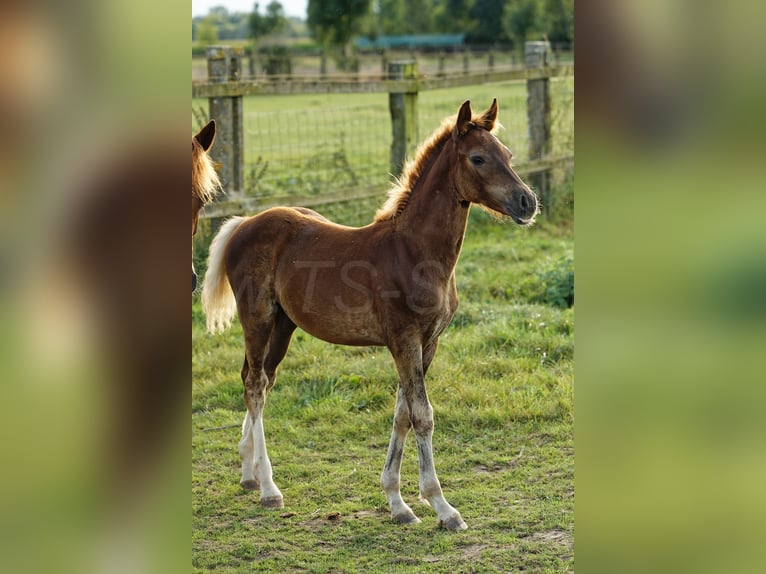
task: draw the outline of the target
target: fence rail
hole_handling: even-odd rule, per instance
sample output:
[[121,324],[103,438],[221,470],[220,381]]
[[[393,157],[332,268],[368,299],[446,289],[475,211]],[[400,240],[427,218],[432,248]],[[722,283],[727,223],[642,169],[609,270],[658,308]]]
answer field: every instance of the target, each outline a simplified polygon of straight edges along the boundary
[[414,79],[400,80],[382,79],[380,75],[364,76],[335,77],[331,80],[323,80],[315,77],[273,76],[268,79],[251,81],[227,81],[220,83],[198,82],[192,84],[192,98],[230,97],[263,95],[325,94],[330,93],[415,93],[421,91],[517,80],[530,80],[569,76],[573,76],[574,65],[566,64],[537,69],[521,69],[500,71],[473,72],[469,74],[457,74],[440,77],[430,77],[422,76]]
[[[218,122],[218,134],[211,154],[219,164],[226,197],[207,208],[205,217],[215,218],[298,202],[307,207],[379,196],[384,180],[378,176],[374,184],[367,177],[368,172],[398,174],[406,156],[412,153],[418,143],[418,94],[425,91],[489,83],[516,82],[513,99],[519,104],[526,98],[526,119],[510,116],[515,132],[515,144],[525,140],[527,145],[516,164],[517,170],[528,177],[545,202],[551,169],[573,163],[573,146],[554,144],[561,131],[558,120],[561,110],[571,112],[572,101],[564,102],[555,88],[551,95],[550,79],[573,78],[573,65],[550,65],[550,46],[544,42],[529,42],[526,46],[525,68],[428,77],[418,74],[416,62],[389,62],[387,80],[377,76],[327,80],[307,79],[241,81],[242,51],[237,48],[208,48],[208,82],[192,84],[192,97],[209,99],[209,115]],[[244,96],[329,93],[389,94],[389,119],[383,119],[382,110],[358,108],[328,120],[334,129],[326,129],[324,139],[315,139],[317,135],[300,129],[310,118],[294,112],[255,114],[257,135],[247,129],[243,104]],[[319,176],[316,167],[322,158],[340,165],[339,170],[328,176]],[[359,127],[342,130],[336,126],[359,117]],[[314,174],[314,181],[301,181],[284,174]],[[388,155],[385,151],[386,130],[382,127],[385,120],[390,122]],[[282,174],[279,178],[262,177],[267,168]],[[287,126],[292,132],[290,143],[281,144]],[[300,154],[282,149],[297,142]],[[340,143],[333,142],[329,132],[335,133]],[[373,124],[360,124],[366,118]],[[434,127],[429,116],[427,126]],[[281,162],[282,169],[272,169]],[[555,102],[552,120],[552,98]],[[309,190],[301,195],[300,188]],[[245,178],[246,166],[250,177]]]

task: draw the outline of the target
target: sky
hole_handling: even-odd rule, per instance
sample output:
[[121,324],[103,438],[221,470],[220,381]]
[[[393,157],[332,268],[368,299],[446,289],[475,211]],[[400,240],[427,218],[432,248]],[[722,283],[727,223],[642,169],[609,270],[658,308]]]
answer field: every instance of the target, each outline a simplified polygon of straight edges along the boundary
[[[264,12],[266,6],[271,0],[192,0],[192,16],[207,15],[209,8],[216,6],[224,6],[231,12],[251,12],[255,3],[258,2],[261,8],[261,12]],[[297,16],[305,19],[308,0],[279,0],[283,7],[287,16]]]

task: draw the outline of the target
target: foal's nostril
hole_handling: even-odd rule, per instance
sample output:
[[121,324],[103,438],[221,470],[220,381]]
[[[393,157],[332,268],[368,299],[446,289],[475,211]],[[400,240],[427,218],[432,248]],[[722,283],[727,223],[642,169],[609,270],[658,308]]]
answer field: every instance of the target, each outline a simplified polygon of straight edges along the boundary
[[525,212],[529,211],[530,207],[529,201],[526,195],[522,194],[520,198],[520,206],[522,211]]

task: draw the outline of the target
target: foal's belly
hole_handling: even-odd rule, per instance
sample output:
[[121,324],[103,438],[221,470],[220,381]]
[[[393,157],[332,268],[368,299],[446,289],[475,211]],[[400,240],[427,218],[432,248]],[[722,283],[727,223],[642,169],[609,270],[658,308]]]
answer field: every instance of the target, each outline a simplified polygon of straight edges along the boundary
[[317,338],[333,344],[361,346],[381,346],[385,345],[379,323],[372,313],[338,312],[337,308],[330,307],[321,310],[292,301],[280,301],[281,306],[290,319],[303,330]]
[[282,308],[294,323],[313,336],[328,342],[336,344],[365,346],[385,344],[381,327],[375,308],[372,292],[358,284],[348,285],[348,281],[344,282],[337,267],[318,267],[313,263],[304,267],[293,265],[278,275],[277,288],[277,297]]

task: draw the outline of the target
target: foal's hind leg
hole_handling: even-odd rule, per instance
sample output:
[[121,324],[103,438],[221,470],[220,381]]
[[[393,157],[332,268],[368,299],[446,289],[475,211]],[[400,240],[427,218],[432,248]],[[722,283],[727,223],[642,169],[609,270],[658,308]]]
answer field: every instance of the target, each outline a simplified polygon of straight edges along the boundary
[[277,367],[283,359],[287,351],[290,344],[292,335],[296,328],[296,326],[280,307],[277,311],[274,327],[269,342],[268,351],[264,363],[264,369],[269,381],[267,391],[271,389],[275,383]]
[[[259,490],[260,485],[256,477],[256,463],[252,432],[252,419],[248,410],[245,414],[242,427],[242,437],[239,443],[238,448],[241,459],[241,464],[242,476],[240,484],[244,490],[249,491]],[[245,356],[244,362],[241,373],[243,384],[245,384],[249,373],[249,366],[247,356]]]
[[[246,360],[247,368],[243,368],[243,379],[245,386],[245,399],[248,406],[248,414],[243,425],[243,438],[240,444],[240,453],[242,457],[243,478],[241,483],[244,489],[261,488],[261,505],[270,508],[280,508],[283,504],[282,494],[273,482],[271,465],[267,452],[263,427],[262,413],[267,393],[274,386],[277,366],[283,359],[289,345],[291,336],[296,327],[279,307],[272,315],[273,323],[264,329],[259,328],[260,321],[247,327],[246,332],[247,355]],[[267,348],[263,359],[262,339],[265,332],[270,332]],[[252,365],[260,365],[258,370],[253,369]]]
[[[270,508],[278,508],[282,506],[282,494],[273,482],[271,465],[266,448],[262,415],[269,384],[269,380],[264,370],[264,359],[275,322],[276,307],[273,303],[259,302],[258,306],[240,310],[240,320],[243,326],[245,338],[247,368],[243,369],[244,397],[247,406],[249,420],[245,421],[243,428],[246,436],[249,429],[250,442],[245,435],[240,443],[240,452],[243,456],[243,488],[254,487],[256,483],[247,481],[255,480],[260,488],[262,506]],[[255,478],[250,479],[251,473]]]
[[[264,370],[268,379],[267,393],[275,384],[277,367],[284,357],[289,346],[292,334],[296,326],[281,309],[278,309],[274,327],[269,340],[268,348],[264,362]],[[252,420],[248,411],[245,416],[242,427],[242,438],[239,444],[239,451],[242,462],[242,479],[240,483],[244,490],[252,491],[260,489],[260,484],[256,478],[257,472],[252,430]],[[245,357],[242,373],[243,384],[246,380],[249,370],[248,358]]]

